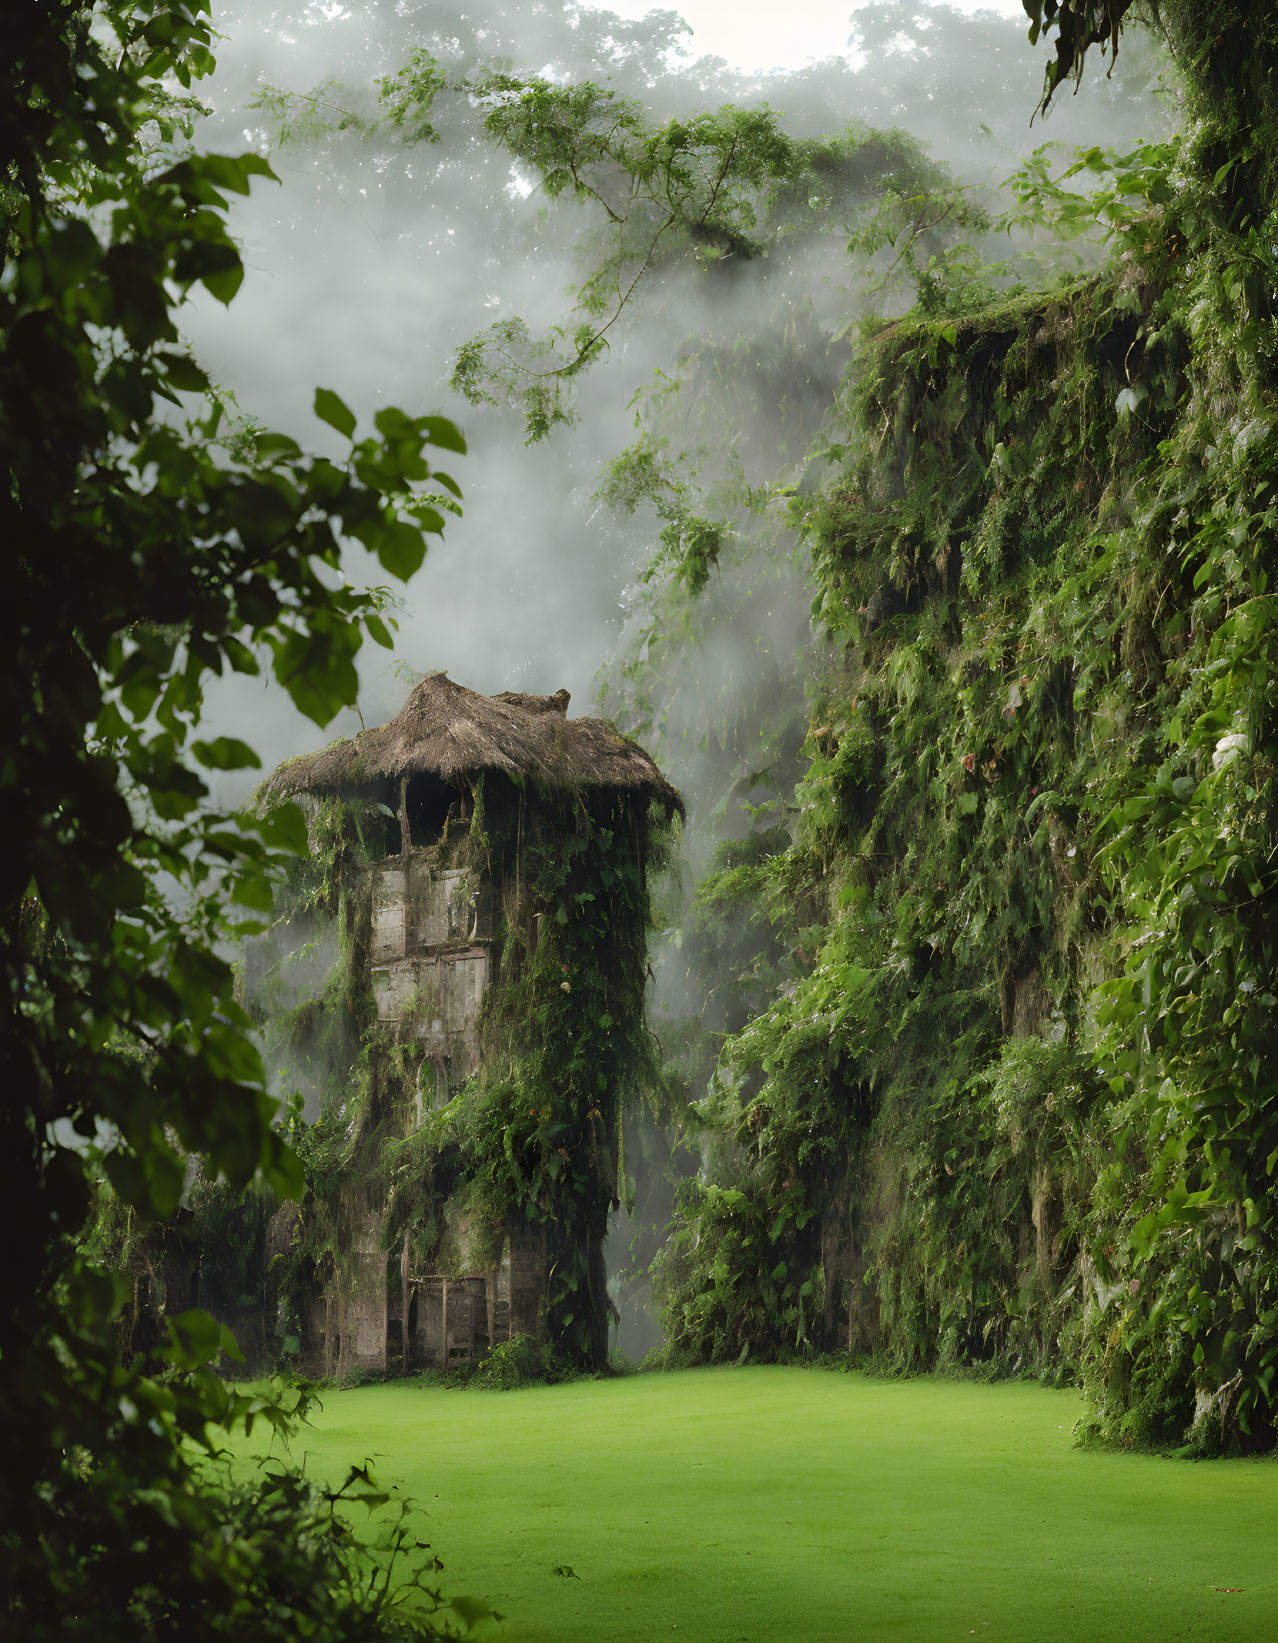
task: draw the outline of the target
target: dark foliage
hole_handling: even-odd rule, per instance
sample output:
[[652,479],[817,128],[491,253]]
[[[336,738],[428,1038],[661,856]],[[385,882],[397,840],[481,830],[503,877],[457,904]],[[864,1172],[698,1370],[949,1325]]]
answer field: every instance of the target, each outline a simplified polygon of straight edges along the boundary
[[[6,1637],[387,1636],[410,1632],[325,1495],[282,1470],[246,1490],[193,1458],[217,1447],[212,1431],[259,1415],[287,1428],[305,1400],[246,1399],[228,1390],[210,1367],[235,1341],[203,1312],[181,1312],[123,1356],[117,1326],[130,1286],[76,1246],[103,1177],[124,1210],[171,1218],[183,1194],[189,1155],[202,1154],[207,1180],[239,1189],[256,1176],[282,1196],[299,1190],[300,1167],[272,1123],[274,1106],[217,940],[267,906],[282,855],[305,841],[299,815],[217,817],[199,771],[251,767],[257,758],[243,742],[198,738],[203,680],[227,668],[255,673],[263,653],[300,708],[321,723],[354,693],[354,656],[366,634],[390,643],[373,597],[333,582],[340,531],[359,537],[397,577],[412,573],[439,518],[413,502],[428,440],[461,446],[452,425],[381,412],[375,436],[356,442],[354,418],[334,392],[320,390],[315,409],[349,444],[343,461],[309,457],[290,439],[231,426],[179,338],[175,310],[195,283],[228,302],[243,276],[225,221],[226,195],[272,175],[262,158],[191,153],[189,86],[214,68],[206,3],[8,4],[0,82],[0,450],[5,464],[0,519],[7,587],[0,615],[0,964],[0,1170],[0,1413],[6,1458],[0,1482],[0,1581]],[[386,1554],[425,1567],[406,1534]]]

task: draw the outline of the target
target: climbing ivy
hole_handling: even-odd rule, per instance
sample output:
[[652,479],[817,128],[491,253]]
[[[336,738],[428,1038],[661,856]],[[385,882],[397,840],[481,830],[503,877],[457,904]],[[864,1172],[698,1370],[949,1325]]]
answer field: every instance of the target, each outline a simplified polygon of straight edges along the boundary
[[670,835],[669,818],[643,794],[603,791],[493,793],[491,781],[483,788],[488,870],[504,889],[498,986],[491,991],[482,1022],[480,1069],[457,1096],[429,1120],[421,1135],[437,1181],[467,1182],[488,1223],[503,1226],[512,1212],[545,1229],[548,1242],[547,1328],[550,1341],[569,1361],[602,1369],[607,1357],[607,1299],[602,1247],[610,1210],[619,1203],[623,1116],[656,1085],[656,1057],[644,1016],[651,876],[663,863]]
[[[712,1180],[685,1191],[663,1274],[670,1337],[681,1352],[713,1357],[843,1344],[902,1367],[969,1361],[1084,1378],[1096,1433],[1123,1441],[1270,1444],[1278,1347],[1278,1235],[1270,1210],[1275,1159],[1273,839],[1274,632],[1273,227],[1260,172],[1206,124],[1182,144],[1145,145],[1133,159],[1083,155],[1077,165],[1108,179],[1089,208],[1112,255],[1102,270],[940,320],[912,316],[868,335],[840,393],[839,479],[800,513],[813,553],[816,616],[840,658],[814,701],[796,843],[767,866],[776,883],[801,879],[822,915],[803,973],[725,1044],[705,1114],[721,1138]],[[1032,166],[1021,182],[1021,204],[1077,228],[1081,206]]]
[[[655,1050],[644,1020],[650,880],[669,847],[670,817],[641,790],[547,790],[493,776],[473,781],[470,821],[439,845],[451,865],[466,864],[491,885],[497,911],[495,967],[480,1018],[479,1069],[452,1092],[440,1084],[411,1017],[393,1026],[378,1020],[368,963],[369,907],[366,870],[384,834],[374,808],[327,798],[311,817],[311,858],[298,866],[278,915],[286,969],[295,963],[300,921],[319,915],[334,944],[329,972],[287,1008],[263,976],[256,983],[259,1006],[275,1058],[318,1095],[320,1115],[309,1125],[296,1116],[291,1137],[308,1185],[276,1269],[286,1333],[349,1256],[354,1222],[368,1210],[378,1215],[387,1254],[407,1241],[414,1268],[446,1272],[498,1263],[512,1215],[545,1230],[548,1277],[545,1317],[548,1344],[568,1363],[599,1369],[607,1362],[607,1301],[602,1251],[610,1209],[618,1203],[622,1121],[656,1079]],[[466,1255],[456,1247],[456,1225],[468,1226]]]

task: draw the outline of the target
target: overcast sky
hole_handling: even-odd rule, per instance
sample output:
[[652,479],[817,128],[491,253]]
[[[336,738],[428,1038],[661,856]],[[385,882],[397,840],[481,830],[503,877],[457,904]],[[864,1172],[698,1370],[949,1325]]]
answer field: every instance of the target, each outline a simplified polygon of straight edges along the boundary
[[[776,68],[793,69],[830,56],[846,54],[850,15],[861,7],[853,0],[795,0],[782,8],[772,0],[687,0],[674,6],[691,28],[691,45],[696,52],[724,57],[732,67],[751,72]],[[951,0],[956,9],[966,12],[988,11],[1010,17],[1025,16],[1021,0]],[[637,19],[653,8],[652,0],[610,0],[606,8],[624,17]]]

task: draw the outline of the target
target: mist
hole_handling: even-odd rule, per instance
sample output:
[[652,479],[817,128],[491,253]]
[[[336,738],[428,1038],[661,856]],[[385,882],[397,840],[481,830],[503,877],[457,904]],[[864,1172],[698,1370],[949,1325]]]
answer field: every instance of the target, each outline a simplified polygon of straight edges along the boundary
[[[375,80],[396,71],[423,40],[467,69],[504,62],[518,70],[595,77],[664,114],[768,100],[796,135],[828,134],[854,120],[907,127],[932,145],[967,180],[986,182],[1045,137],[1030,126],[1036,70],[1019,25],[1006,17],[967,18],[947,7],[867,6],[852,16],[853,60],[831,59],[794,73],[741,75],[719,59],[692,58],[669,13],[648,25],[624,22],[594,8],[487,5],[479,17],[450,19],[436,6],[238,5],[220,11],[224,43],[197,142],[213,149],[267,151],[283,186],[261,185],[231,213],[249,272],[229,309],[197,293],[186,307],[186,329],[198,358],[246,416],[336,455],[335,437],[310,412],[316,385],[334,386],[365,423],[381,405],[453,415],[468,437],[470,454],[451,463],[466,504],[402,598],[395,656],[364,647],[359,708],[320,733],[272,682],[225,681],[210,694],[210,716],[219,730],[248,727],[267,767],[336,733],[349,734],[396,711],[416,671],[441,668],[476,690],[569,688],[577,712],[591,705],[597,674],[643,626],[632,621],[636,576],[652,551],[653,520],[617,521],[591,501],[603,464],[634,437],[633,396],[709,318],[724,333],[754,329],[775,295],[743,280],[711,316],[692,276],[641,295],[610,352],[581,382],[578,425],[525,449],[516,417],[460,403],[446,385],[456,345],[501,315],[520,312],[535,330],[563,314],[578,267],[571,245],[586,216],[570,202],[547,203],[454,107],[437,143],[409,147],[331,129],[334,107],[374,108]],[[1066,99],[1050,134],[1065,141],[1124,135],[1133,100],[1102,79],[1079,111]],[[328,128],[275,147],[269,117],[248,106],[263,85],[323,99]],[[345,571],[357,583],[384,580],[363,550],[350,544]],[[830,312],[838,307],[838,289],[821,269],[806,288]],[[802,600],[801,579],[773,641],[790,645]],[[1022,86],[1020,99],[985,95],[990,80]],[[223,776],[218,802],[243,798],[243,784]],[[742,659],[710,657],[712,676]],[[1142,71],[1131,48],[1119,68]],[[712,678],[701,695],[720,698]]]
[[[335,388],[367,428],[380,406],[445,413],[463,428],[469,454],[442,463],[464,489],[464,505],[409,586],[388,594],[398,630],[394,652],[361,650],[359,704],[322,731],[300,715],[270,677],[222,679],[209,690],[209,732],[246,737],[266,767],[391,717],[420,673],[438,668],[478,692],[570,690],[573,714],[601,709],[648,746],[688,803],[682,898],[721,841],[783,824],[802,756],[805,682],[821,670],[801,546],[783,497],[751,514],[729,511],[735,536],[704,593],[691,600],[665,578],[643,582],[661,523],[648,508],[620,517],[595,499],[603,471],[651,416],[648,393],[706,343],[728,355],[786,347],[806,384],[781,408],[764,397],[709,409],[710,436],[686,435],[732,451],[740,483],[813,491],[832,474],[812,453],[853,347],[837,330],[873,304],[855,291],[837,235],[713,280],[692,268],[667,267],[636,294],[603,359],[578,380],[575,423],[528,447],[514,411],[466,404],[447,385],[457,346],[502,317],[521,314],[535,334],[564,317],[584,267],[574,245],[592,221],[571,199],[551,200],[481,132],[482,111],[450,92],[437,103],[438,141],[413,144],[358,124],[377,114],[377,86],[423,45],[457,78],[493,68],[602,82],[664,117],[768,102],[794,137],[826,138],[853,124],[908,130],[983,200],[1024,156],[1045,142],[1121,144],[1149,131],[1147,87],[1159,70],[1154,50],[1131,34],[1111,79],[1098,69],[1081,98],[1059,97],[1050,122],[1031,123],[1043,60],[1026,46],[1023,17],[890,1],[850,12],[845,51],[794,69],[749,72],[701,55],[670,11],[629,22],[597,7],[487,4],[473,14],[389,3],[260,6],[239,0],[218,17],[225,39],[196,141],[207,149],[266,152],[283,186],[262,185],[231,211],[248,273],[228,309],[197,292],[184,309],[193,352],[242,415],[337,457],[344,447],[310,410],[316,386]],[[655,957],[654,1020],[699,1016],[706,996],[672,940]],[[627,1287],[622,1346],[637,1352],[656,1341],[641,1280]],[[609,1241],[609,1270],[626,1266],[644,1232],[638,1215]],[[691,486],[710,492],[725,478],[721,458],[701,452],[688,466]],[[359,585],[383,582],[378,564],[352,542],[343,569]],[[218,805],[244,802],[251,783],[222,774],[211,797]],[[293,98],[272,111],[250,106],[266,87]],[[279,108],[293,129],[280,142]]]

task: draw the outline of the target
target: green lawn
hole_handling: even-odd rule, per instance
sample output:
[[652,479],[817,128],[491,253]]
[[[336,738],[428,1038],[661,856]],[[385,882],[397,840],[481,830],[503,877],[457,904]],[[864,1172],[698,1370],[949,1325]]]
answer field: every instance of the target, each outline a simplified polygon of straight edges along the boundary
[[[423,1390],[404,1383],[324,1394],[324,1409],[302,1443],[314,1473],[337,1477],[349,1461],[372,1457],[384,1482],[396,1482],[427,1506],[446,1591],[484,1597],[508,1618],[494,1633],[506,1643],[638,1643],[681,1635],[700,1643],[964,1639],[1156,1643],[1175,1638],[1262,1643],[1278,1637],[1278,1466],[1270,1462],[1195,1463],[1081,1452],[1071,1446],[1079,1398],[1029,1385],[894,1382],[779,1367],[684,1372],[507,1392]],[[580,1580],[553,1572],[567,1564]]]

